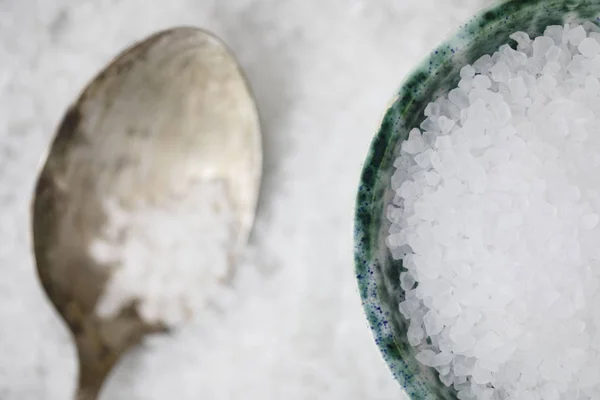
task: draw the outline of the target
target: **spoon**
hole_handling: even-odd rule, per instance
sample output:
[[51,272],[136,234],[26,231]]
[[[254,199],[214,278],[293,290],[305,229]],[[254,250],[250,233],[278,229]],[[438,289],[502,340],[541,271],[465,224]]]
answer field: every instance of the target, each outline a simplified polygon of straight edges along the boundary
[[127,49],[115,59],[88,85],[74,105],[68,109],[52,143],[37,181],[32,207],[33,219],[33,241],[38,273],[46,293],[73,333],[78,351],[79,365],[78,400],[93,400],[98,398],[104,380],[122,355],[142,340],[146,334],[167,331],[162,323],[148,323],[142,319],[133,303],[113,318],[100,317],[96,312],[96,305],[110,277],[110,269],[98,264],[89,253],[89,243],[98,236],[106,219],[102,205],[103,199],[108,193],[122,201],[156,200],[170,195],[175,186],[182,187],[194,180],[219,180],[225,185],[235,216],[235,248],[245,245],[253,223],[261,176],[262,156],[259,120],[252,94],[240,68],[224,44],[208,32],[196,28],[178,27],[157,33]]

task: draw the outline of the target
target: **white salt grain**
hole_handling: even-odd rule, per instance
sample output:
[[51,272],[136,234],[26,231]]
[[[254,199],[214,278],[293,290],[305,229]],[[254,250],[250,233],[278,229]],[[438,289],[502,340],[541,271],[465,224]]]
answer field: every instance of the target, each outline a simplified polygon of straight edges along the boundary
[[483,75],[476,75],[473,79],[473,87],[483,89],[489,89],[491,86],[491,82],[489,78],[487,76]]
[[594,76],[587,76],[585,82],[585,87],[584,87],[587,94],[591,97],[596,97],[600,92],[600,83],[596,77]]
[[598,214],[586,214],[581,217],[581,223],[583,228],[589,230],[593,229],[597,226],[599,221],[599,217]]
[[483,55],[477,60],[472,65],[476,72],[480,74],[484,74],[488,72],[492,65],[493,65],[492,58],[490,55]]
[[472,78],[474,77],[476,72],[474,67],[467,65],[463,67],[462,67],[460,71],[460,77],[463,78]]
[[407,331],[407,338],[409,342],[412,346],[416,346],[419,345],[424,337],[424,332],[420,324],[415,323],[412,320]]
[[509,37],[517,42],[519,51],[520,50],[527,49],[531,44],[531,40],[528,34],[524,32],[516,32],[512,34]]
[[463,109],[467,108],[469,105],[469,98],[468,96],[463,90],[459,89],[453,89],[449,92],[448,97],[448,99],[454,104],[460,108]]
[[414,159],[416,164],[422,169],[427,170],[431,165],[431,155],[435,152],[431,149],[429,149],[424,152],[417,155],[416,155]]
[[435,311],[431,310],[424,316],[424,322],[425,330],[428,336],[434,336],[439,334],[442,330],[444,326],[439,315]]
[[445,116],[440,116],[438,119],[438,123],[440,130],[442,134],[446,134],[449,133],[456,124],[453,120]]
[[407,153],[412,154],[416,154],[425,149],[425,145],[422,138],[421,133],[418,129],[414,129],[409,132],[409,138],[402,143],[402,150]]
[[396,206],[387,213],[392,224],[387,244],[408,270],[400,273],[400,284],[407,297],[398,307],[409,323],[407,334],[410,345],[419,346],[417,360],[438,370],[442,383],[457,388],[459,400],[588,400],[600,398],[600,309],[594,306],[600,299],[600,228],[599,174],[594,173],[600,165],[600,35],[593,23],[582,25],[548,26],[544,36],[531,40],[527,34],[519,31],[509,36],[517,42],[517,51],[504,44],[495,54],[482,56],[471,65],[461,68],[459,86],[427,107],[424,136],[415,128],[402,146],[392,184]]
[[555,45],[552,45],[545,54],[545,57],[547,61],[552,62],[558,61],[560,57],[561,52],[561,48]]
[[433,366],[438,367],[442,367],[447,365],[451,362],[453,358],[453,354],[446,352],[442,352],[436,355],[435,356],[433,362]]
[[105,204],[107,219],[102,236],[97,238],[91,243],[90,252],[97,262],[113,269],[105,290],[98,303],[96,311],[100,317],[114,317],[125,307],[135,303],[138,311],[147,323],[162,323],[174,327],[186,322],[205,307],[218,296],[226,295],[226,289],[220,282],[226,277],[229,266],[229,254],[233,251],[234,219],[233,209],[226,192],[226,188],[219,182],[208,182],[190,186],[188,191],[168,199],[161,205],[137,204],[127,210],[114,199],[106,199]]
[[580,53],[584,56],[588,58],[592,58],[600,52],[600,44],[594,39],[590,38],[586,38],[579,44],[578,49]]
[[418,361],[427,366],[433,366],[434,364],[434,360],[436,355],[433,351],[429,350],[424,350],[415,355],[415,357]]
[[416,282],[412,274],[405,272],[404,272],[400,274],[400,278],[401,288],[406,291],[412,289]]
[[510,79],[508,83],[510,92],[513,99],[516,100],[523,98],[527,95],[527,88],[524,81],[522,77],[515,77],[517,78]]
[[570,31],[568,35],[568,39],[571,44],[575,46],[579,46],[584,39],[586,38],[587,34],[583,26],[579,25]]
[[534,39],[533,44],[533,57],[537,59],[541,59],[541,58],[545,57],[546,52],[554,45],[554,41],[550,38],[545,36],[539,36]]
[[508,66],[505,62],[497,62],[490,70],[491,76],[494,81],[499,82],[507,82],[511,76],[511,72]]

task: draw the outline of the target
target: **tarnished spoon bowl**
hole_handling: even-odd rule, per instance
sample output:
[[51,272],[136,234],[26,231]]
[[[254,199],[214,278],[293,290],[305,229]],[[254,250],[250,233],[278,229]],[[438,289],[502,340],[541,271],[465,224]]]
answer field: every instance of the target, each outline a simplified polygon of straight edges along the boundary
[[46,293],[73,332],[78,350],[80,369],[77,399],[96,400],[105,378],[123,353],[140,341],[144,335],[164,329],[160,324],[147,324],[139,317],[134,304],[113,318],[100,318],[94,310],[109,277],[109,271],[89,256],[89,244],[98,235],[106,221],[102,199],[109,195],[130,206],[142,200],[158,204],[175,190],[188,187],[199,180],[219,180],[224,183],[235,212],[236,226],[234,242],[239,246],[245,244],[254,219],[262,166],[261,138],[258,115],[251,92],[238,64],[222,42],[202,29],[180,27],[157,33],[121,53],[87,86],[77,101],[68,110],[57,132],[40,173],[33,202],[33,240],[38,272]]

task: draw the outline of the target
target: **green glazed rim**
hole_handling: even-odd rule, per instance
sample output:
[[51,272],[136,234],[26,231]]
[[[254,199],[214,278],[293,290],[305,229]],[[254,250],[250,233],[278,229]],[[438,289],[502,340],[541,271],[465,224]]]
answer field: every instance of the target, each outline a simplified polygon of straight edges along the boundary
[[393,163],[400,146],[412,128],[417,127],[424,118],[423,111],[430,100],[444,94],[457,85],[461,66],[474,61],[484,54],[491,54],[503,44],[516,45],[508,36],[515,31],[525,31],[532,37],[541,35],[547,26],[587,21],[599,24],[600,0],[508,0],[500,3],[479,13],[459,29],[452,37],[439,47],[409,75],[395,97],[384,117],[380,127],[372,142],[362,171],[356,202],[354,236],[355,271],[364,310],[376,343],[395,378],[413,400],[456,400],[456,392],[440,382],[435,369],[422,366],[414,357],[419,350],[409,345],[406,336],[408,324],[397,308],[405,296],[400,287],[399,275],[403,268],[401,261],[393,260],[385,242],[390,224],[386,217],[386,209],[394,195],[390,187],[393,171]]

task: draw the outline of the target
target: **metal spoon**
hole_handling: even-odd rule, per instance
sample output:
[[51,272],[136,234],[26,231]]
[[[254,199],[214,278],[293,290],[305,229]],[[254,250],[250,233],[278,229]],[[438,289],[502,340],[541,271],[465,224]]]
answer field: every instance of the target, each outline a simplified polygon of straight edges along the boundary
[[[123,52],[90,83],[77,101],[67,112],[57,132],[37,181],[33,203],[33,240],[38,273],[47,294],[65,320],[75,337],[80,367],[77,400],[93,400],[97,398],[104,380],[119,358],[147,334],[163,330],[164,326],[143,322],[133,304],[114,318],[104,319],[95,314],[95,306],[109,277],[109,270],[97,264],[88,252],[88,245],[99,233],[105,219],[101,199],[108,194],[133,203],[140,199],[156,201],[170,194],[174,186],[181,186],[194,179],[223,180],[236,213],[236,243],[244,246],[253,223],[261,176],[262,156],[259,120],[251,92],[238,65],[223,43],[207,32],[194,28],[180,27],[157,33]],[[128,173],[128,185],[117,184]]]

